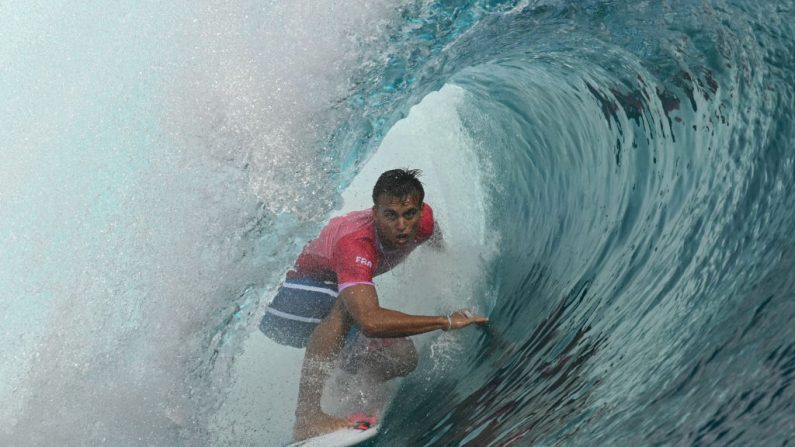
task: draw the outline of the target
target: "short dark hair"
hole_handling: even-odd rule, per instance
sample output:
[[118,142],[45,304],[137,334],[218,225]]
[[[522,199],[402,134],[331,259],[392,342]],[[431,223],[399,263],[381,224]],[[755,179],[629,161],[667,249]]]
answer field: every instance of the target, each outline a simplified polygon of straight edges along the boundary
[[394,169],[382,173],[374,186],[372,196],[375,205],[379,197],[384,194],[404,200],[410,197],[416,197],[420,205],[424,199],[424,191],[422,183],[418,178],[422,173],[419,169]]

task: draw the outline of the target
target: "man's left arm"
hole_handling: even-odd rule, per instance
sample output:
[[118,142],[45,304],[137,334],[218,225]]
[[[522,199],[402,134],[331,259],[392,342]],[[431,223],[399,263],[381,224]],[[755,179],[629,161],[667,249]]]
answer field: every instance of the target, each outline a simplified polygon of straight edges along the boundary
[[410,336],[438,330],[460,329],[472,324],[483,325],[488,324],[488,318],[478,315],[474,315],[464,310],[457,311],[445,316],[427,316],[413,315],[390,309],[380,307],[375,287],[369,284],[358,284],[346,288],[339,294],[352,320],[358,325],[366,337],[377,338],[393,338]]

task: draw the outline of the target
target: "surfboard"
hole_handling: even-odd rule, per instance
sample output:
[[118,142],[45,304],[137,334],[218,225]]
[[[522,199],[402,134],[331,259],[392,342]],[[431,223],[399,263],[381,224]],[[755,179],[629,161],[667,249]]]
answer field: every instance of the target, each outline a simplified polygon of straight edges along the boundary
[[365,430],[361,430],[352,428],[340,430],[287,445],[287,447],[347,447],[354,446],[372,438],[377,435],[379,426],[375,425]]

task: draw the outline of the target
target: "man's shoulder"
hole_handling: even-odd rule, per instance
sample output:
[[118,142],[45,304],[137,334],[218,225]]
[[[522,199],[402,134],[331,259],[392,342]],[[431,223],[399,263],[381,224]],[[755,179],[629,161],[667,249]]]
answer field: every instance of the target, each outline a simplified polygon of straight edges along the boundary
[[435,222],[432,209],[429,204],[423,202],[423,212],[418,233],[418,237],[423,241],[428,239],[433,234]]
[[334,217],[330,220],[326,226],[326,229],[332,229],[344,235],[361,230],[362,228],[373,227],[373,218],[371,209],[348,212],[348,213]]
[[375,251],[376,247],[374,236],[375,232],[375,228],[371,210],[364,210],[360,211],[355,211],[339,217],[338,230],[338,237],[335,248],[335,252],[348,251],[352,250],[359,251],[365,250],[366,252]]
[[365,225],[340,237],[335,244],[332,256],[339,284],[351,281],[371,281],[378,259],[378,251],[374,237],[374,227]]
[[347,237],[361,233],[366,233],[369,229],[373,228],[372,217],[372,213],[367,210],[349,212],[346,214],[334,217],[327,223],[321,232],[326,239],[338,242]]
[[374,232],[374,228],[359,228],[354,231],[352,231],[339,238],[336,245],[338,249],[357,249],[376,250],[376,242],[373,236]]

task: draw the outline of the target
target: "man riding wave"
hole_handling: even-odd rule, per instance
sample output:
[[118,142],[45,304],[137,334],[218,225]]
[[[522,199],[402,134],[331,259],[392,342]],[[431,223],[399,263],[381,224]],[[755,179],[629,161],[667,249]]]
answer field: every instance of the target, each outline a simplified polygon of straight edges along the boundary
[[354,356],[376,371],[383,381],[408,374],[415,369],[417,361],[415,348],[408,336],[439,330],[459,329],[472,324],[486,325],[488,319],[462,310],[441,316],[426,316],[412,315],[380,306],[372,278],[390,270],[405,259],[415,248],[424,243],[441,248],[444,242],[430,206],[424,202],[424,189],[418,177],[420,171],[397,169],[384,172],[377,181],[372,192],[374,207],[334,218],[324,227],[319,236],[305,247],[276,296],[267,309],[261,324],[262,331],[277,342],[306,349],[299,388],[294,437],[300,440],[352,426],[350,421],[325,414],[320,405],[323,388],[344,345],[356,339],[356,330],[365,338],[365,343],[357,343],[365,352]]

